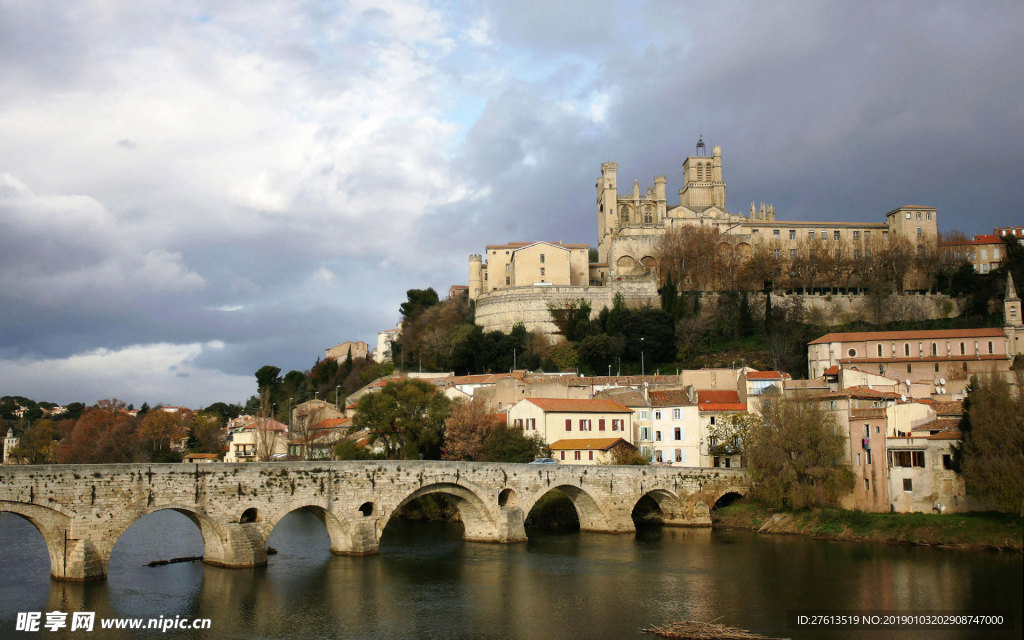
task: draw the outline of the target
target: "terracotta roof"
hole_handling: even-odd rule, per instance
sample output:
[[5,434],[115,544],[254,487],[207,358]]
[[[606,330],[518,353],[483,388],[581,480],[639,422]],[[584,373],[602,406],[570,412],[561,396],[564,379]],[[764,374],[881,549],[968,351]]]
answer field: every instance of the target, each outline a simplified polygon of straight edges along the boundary
[[824,371],[823,375],[838,375],[840,368],[838,365],[832,365]]
[[819,396],[824,398],[837,397],[847,397],[877,399],[900,399],[901,394],[894,392],[885,391],[869,388],[865,386],[853,386],[846,389],[832,392]]
[[939,355],[935,356],[925,355],[926,356],[891,357],[840,358],[839,362],[845,364],[850,362],[867,363],[940,362],[958,362],[976,360],[1009,360],[1010,356],[1006,354],[978,354],[976,355],[955,355],[943,356]]
[[257,419],[251,423],[245,425],[243,428],[247,430],[250,429],[262,428],[268,431],[287,431],[287,426],[273,419],[268,419],[261,424],[261,420]]
[[698,404],[713,403],[737,403],[740,401],[738,391],[722,390],[698,390]]
[[976,235],[970,240],[954,241],[946,241],[939,243],[943,246],[983,245],[994,244],[1002,244],[1002,239],[993,234],[982,234]]
[[961,401],[941,402],[937,401],[932,404],[938,416],[943,416],[962,415],[963,411],[963,402]]
[[185,458],[198,459],[216,459],[220,457],[220,454],[210,453],[190,453],[186,454]]
[[335,418],[333,419],[328,419],[318,422],[310,427],[312,429],[316,429],[320,430],[325,429],[343,428],[351,425],[351,418]]
[[629,408],[617,402],[600,399],[563,399],[541,398],[529,398],[525,400],[530,402],[547,412],[602,413],[632,413]]
[[683,406],[692,406],[693,404],[689,399],[686,390],[660,390],[649,392],[651,406],[658,407]]
[[607,450],[621,442],[627,442],[621,438],[582,438],[580,439],[567,439],[559,440],[548,446],[553,450]]
[[823,344],[835,342],[860,342],[878,340],[915,340],[986,337],[1005,337],[1003,330],[999,328],[976,328],[972,329],[922,330],[861,332],[829,333],[807,344]]
[[789,374],[777,371],[757,371],[753,372],[746,373],[746,378],[749,380],[775,380],[787,378],[792,378]]
[[945,431],[928,436],[927,435],[927,439],[934,440],[958,440],[962,438],[961,432],[953,430],[948,430],[950,431]]

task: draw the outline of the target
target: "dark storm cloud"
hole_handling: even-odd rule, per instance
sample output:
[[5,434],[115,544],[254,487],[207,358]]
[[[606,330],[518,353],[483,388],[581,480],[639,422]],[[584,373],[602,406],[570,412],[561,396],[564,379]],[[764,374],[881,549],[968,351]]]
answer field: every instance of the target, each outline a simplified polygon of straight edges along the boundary
[[[468,254],[482,252],[486,243],[541,239],[596,243],[594,185],[603,161],[617,161],[622,191],[667,174],[670,203],[679,198],[681,164],[699,135],[723,148],[730,211],[745,212],[751,200],[774,202],[779,219],[876,220],[903,203],[936,205],[941,228],[982,234],[1013,219],[1024,194],[1018,175],[1024,154],[1019,106],[1024,98],[1019,47],[1024,11],[1018,3],[634,3],[582,2],[406,3],[367,12],[342,3],[102,3],[0,3],[0,368],[2,389],[31,377],[41,390],[52,377],[68,387],[94,363],[114,363],[127,371],[99,382],[140,393],[178,388],[182,404],[203,385],[236,401],[252,393],[252,372],[264,364],[307,369],[330,344],[348,339],[372,341],[377,331],[393,327],[406,289],[466,283]],[[138,373],[149,359],[175,375]]]

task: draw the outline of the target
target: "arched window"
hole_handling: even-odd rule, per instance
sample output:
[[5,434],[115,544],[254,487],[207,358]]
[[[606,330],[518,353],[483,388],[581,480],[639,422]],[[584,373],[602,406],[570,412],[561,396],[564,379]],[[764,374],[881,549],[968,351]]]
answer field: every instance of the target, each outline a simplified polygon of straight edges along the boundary
[[877,355],[880,357],[882,357],[883,353],[882,352],[882,345],[878,344],[880,345],[877,345]]
[[937,353],[937,344],[933,342],[931,345],[931,355],[936,357]]
[[651,206],[647,205],[644,209],[644,223],[649,224],[653,223],[653,215]]
[[620,215],[622,222],[627,223],[629,222],[629,210],[627,206],[622,206],[620,209]]
[[910,350],[909,343],[908,343],[904,345],[905,356],[909,357],[910,353]]
[[703,179],[703,164],[699,163],[698,162],[696,169],[696,177],[697,181],[702,181]]

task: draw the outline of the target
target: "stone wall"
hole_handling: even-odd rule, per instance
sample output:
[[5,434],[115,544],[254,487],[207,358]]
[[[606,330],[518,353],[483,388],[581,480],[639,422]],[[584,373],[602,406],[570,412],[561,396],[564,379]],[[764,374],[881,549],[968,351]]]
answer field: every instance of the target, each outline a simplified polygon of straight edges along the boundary
[[[495,291],[480,296],[476,303],[476,323],[485,331],[509,332],[516,323],[523,323],[527,329],[554,336],[557,329],[551,318],[549,306],[562,307],[581,298],[589,302],[594,317],[606,306],[610,308],[616,292],[622,293],[628,307],[637,308],[649,305],[660,308],[660,298],[653,278],[645,277],[629,278],[623,277],[606,286],[582,287],[522,287]],[[772,304],[777,309],[789,305],[802,305],[806,319],[829,326],[837,326],[856,320],[887,322],[896,319],[919,320],[954,317],[960,313],[959,301],[942,294],[903,294],[889,296],[876,310],[867,294],[800,294],[772,293]],[[756,317],[763,314],[765,294],[759,292],[748,295]],[[705,312],[711,311],[719,296],[719,292],[704,292],[701,297]]]

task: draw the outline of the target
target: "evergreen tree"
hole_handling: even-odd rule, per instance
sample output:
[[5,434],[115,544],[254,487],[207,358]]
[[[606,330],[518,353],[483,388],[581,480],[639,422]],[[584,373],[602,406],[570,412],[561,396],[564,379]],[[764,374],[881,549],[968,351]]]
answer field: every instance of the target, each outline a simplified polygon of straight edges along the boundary
[[739,330],[740,336],[745,337],[751,336],[754,331],[754,322],[746,290],[741,295],[739,309]]

